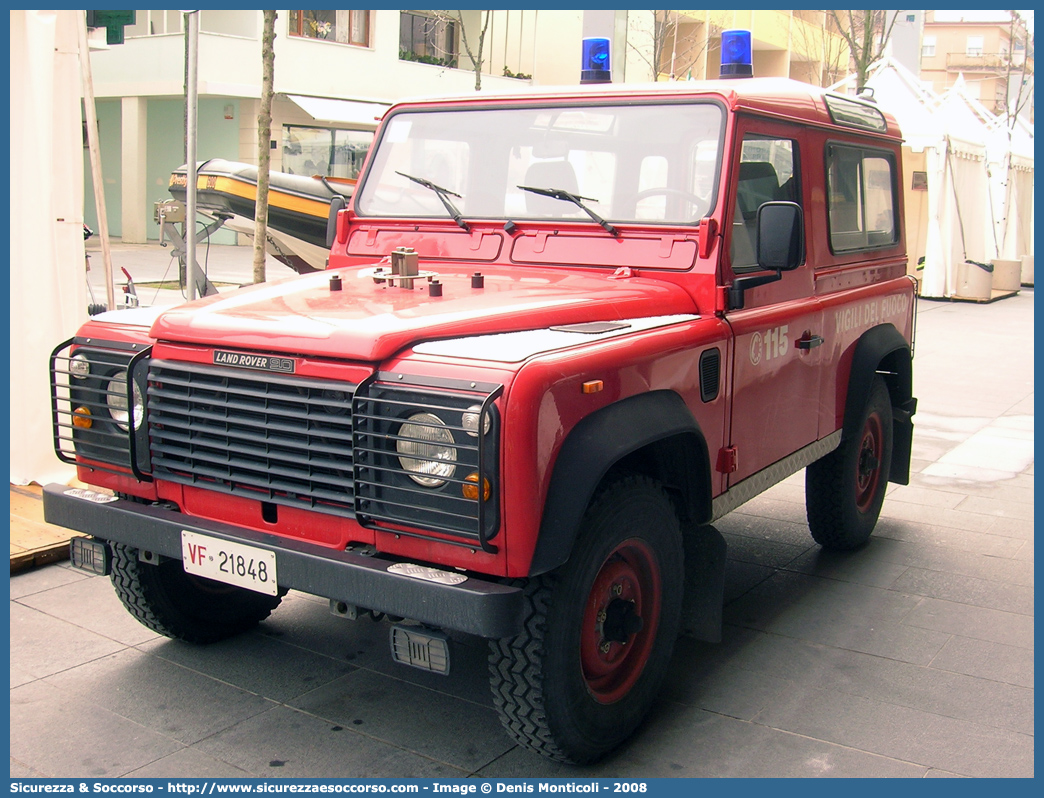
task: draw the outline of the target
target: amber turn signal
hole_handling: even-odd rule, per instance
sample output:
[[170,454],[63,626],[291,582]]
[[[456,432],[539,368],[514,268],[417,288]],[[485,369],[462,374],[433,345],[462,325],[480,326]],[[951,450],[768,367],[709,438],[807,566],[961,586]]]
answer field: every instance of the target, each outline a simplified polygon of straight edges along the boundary
[[90,429],[93,423],[89,409],[85,407],[79,407],[73,410],[72,423],[74,427],[85,429]]
[[[462,485],[462,494],[464,498],[474,501],[478,501],[479,495],[478,485],[479,477],[478,472],[474,472],[465,477],[466,484]],[[491,486],[488,479],[483,479],[483,501],[488,501],[491,494]]]

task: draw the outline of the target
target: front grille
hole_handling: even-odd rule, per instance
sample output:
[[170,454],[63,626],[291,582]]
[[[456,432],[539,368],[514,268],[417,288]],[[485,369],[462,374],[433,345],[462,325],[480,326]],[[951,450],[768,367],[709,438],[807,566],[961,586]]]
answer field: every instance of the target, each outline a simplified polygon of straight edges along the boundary
[[[394,384],[377,379],[359,390],[354,405],[355,428],[357,519],[365,525],[416,535],[417,527],[446,535],[437,539],[492,551],[497,550],[489,541],[496,536],[498,525],[498,458],[499,420],[493,403],[502,391],[502,386],[474,384]],[[417,439],[404,434],[405,424],[411,424],[415,435],[424,428],[452,438],[440,444],[446,456],[440,459],[434,452],[404,455],[399,446],[415,444]],[[426,462],[442,469],[436,479],[415,470]]]
[[[141,372],[149,350],[147,346],[90,339],[75,338],[58,345],[49,358],[53,439],[56,454],[62,461],[80,466],[118,473],[132,472],[138,479],[147,479],[141,471],[148,469],[146,430],[140,414],[132,415],[135,401],[131,386],[137,381],[139,396],[144,384]],[[74,355],[79,359],[86,359],[89,369],[86,374],[73,374],[70,366]],[[124,412],[130,407],[130,420],[119,414],[121,402]],[[135,379],[129,384],[124,377],[129,369]],[[122,423],[112,416],[115,411]]]
[[288,506],[300,507],[338,516],[354,517],[353,441],[352,402],[356,386],[332,380],[306,379],[193,364],[154,360],[149,367],[148,412],[152,462],[155,476],[175,482]]
[[[152,472],[156,478],[267,502],[357,519],[364,526],[493,551],[498,525],[498,458],[499,421],[494,402],[503,390],[499,385],[436,383],[391,384],[378,378],[358,386],[343,382],[153,359],[148,368],[147,412]],[[416,446],[427,428],[453,439],[442,450],[453,459],[442,461],[422,444],[405,455],[400,447]],[[423,470],[428,462],[441,468],[434,477]]]

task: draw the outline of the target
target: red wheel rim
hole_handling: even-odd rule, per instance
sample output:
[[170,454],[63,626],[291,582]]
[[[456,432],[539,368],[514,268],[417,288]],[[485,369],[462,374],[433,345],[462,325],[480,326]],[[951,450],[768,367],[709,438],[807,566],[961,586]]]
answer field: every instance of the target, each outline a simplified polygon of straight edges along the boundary
[[620,544],[604,561],[593,583],[586,602],[580,641],[583,678],[590,693],[598,703],[611,704],[626,696],[640,676],[649,658],[657,633],[662,591],[660,570],[656,558],[647,543],[638,539],[630,539]]
[[860,512],[866,512],[872,504],[877,491],[880,479],[883,450],[883,430],[881,420],[877,413],[871,413],[865,424],[856,462],[856,506]]

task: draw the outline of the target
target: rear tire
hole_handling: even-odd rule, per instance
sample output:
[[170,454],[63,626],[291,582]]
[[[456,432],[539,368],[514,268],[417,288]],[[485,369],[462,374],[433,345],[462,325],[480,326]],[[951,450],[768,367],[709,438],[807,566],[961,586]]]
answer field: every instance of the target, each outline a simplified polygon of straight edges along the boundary
[[591,503],[569,561],[555,572],[525,582],[526,614],[523,632],[517,638],[491,641],[490,676],[495,704],[507,732],[524,747],[552,758],[572,764],[586,764],[600,759],[633,734],[650,709],[663,682],[679,629],[684,577],[682,536],[673,506],[660,484],[640,476],[616,481]]
[[839,448],[807,467],[805,485],[807,519],[813,538],[825,549],[839,551],[853,550],[865,544],[877,523],[888,482],[892,452],[892,411],[889,393],[882,377],[876,374],[858,424],[853,430],[845,430]]
[[178,560],[164,560],[157,566],[140,561],[137,549],[120,543],[112,543],[112,567],[110,577],[116,593],[130,614],[147,627],[164,636],[194,643],[211,643],[231,637],[254,627],[268,616],[280,603],[282,596],[271,596],[187,574]]

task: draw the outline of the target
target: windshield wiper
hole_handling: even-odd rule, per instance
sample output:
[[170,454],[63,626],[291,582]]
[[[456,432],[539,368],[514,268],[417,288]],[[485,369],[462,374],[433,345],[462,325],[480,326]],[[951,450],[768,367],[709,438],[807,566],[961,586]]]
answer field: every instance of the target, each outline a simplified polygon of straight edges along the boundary
[[598,200],[573,194],[562,189],[554,188],[543,188],[519,185],[519,189],[555,199],[571,202],[576,205],[608,232],[617,238],[621,235],[616,228],[585,205],[583,201],[598,202]]
[[396,174],[406,178],[435,192],[451,217],[460,227],[466,231],[470,232],[470,227],[463,218],[461,213],[448,197],[451,196],[462,199],[461,195],[433,183],[427,179],[416,177],[396,170]]

